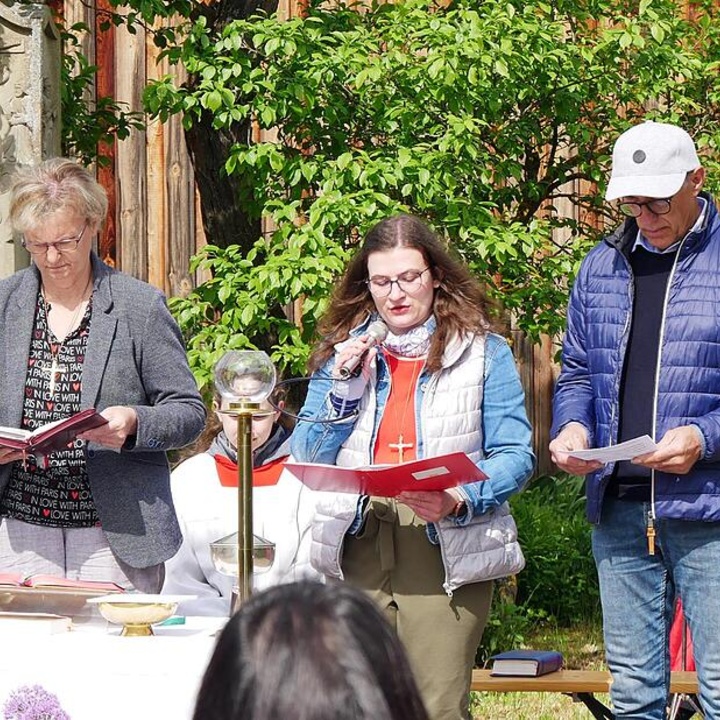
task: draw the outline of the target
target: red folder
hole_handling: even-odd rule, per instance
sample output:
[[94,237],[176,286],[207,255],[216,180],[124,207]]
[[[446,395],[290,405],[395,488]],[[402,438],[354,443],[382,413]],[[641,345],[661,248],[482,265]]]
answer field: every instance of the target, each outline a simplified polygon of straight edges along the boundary
[[284,467],[304,484],[314,490],[356,493],[385,497],[394,497],[404,491],[438,491],[464,484],[488,479],[487,477],[465,453],[458,452],[394,465],[371,466],[360,468],[350,468],[318,463],[304,463],[288,460]]

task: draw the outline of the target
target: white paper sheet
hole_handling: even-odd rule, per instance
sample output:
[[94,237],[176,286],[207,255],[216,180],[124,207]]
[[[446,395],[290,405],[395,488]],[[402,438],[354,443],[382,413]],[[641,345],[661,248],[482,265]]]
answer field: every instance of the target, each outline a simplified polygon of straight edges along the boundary
[[605,463],[631,459],[638,456],[654,451],[657,447],[656,443],[648,435],[644,435],[615,445],[605,447],[571,451],[569,456],[584,460],[594,460]]

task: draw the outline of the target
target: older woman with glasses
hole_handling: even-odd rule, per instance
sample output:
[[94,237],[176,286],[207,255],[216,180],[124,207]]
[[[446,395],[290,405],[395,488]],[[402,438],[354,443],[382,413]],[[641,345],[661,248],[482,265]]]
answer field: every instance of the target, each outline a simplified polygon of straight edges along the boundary
[[107,422],[83,433],[68,447],[42,459],[0,447],[0,571],[60,576],[82,581],[107,581],[146,592],[158,592],[164,577],[164,563],[180,546],[181,536],[170,493],[167,450],[189,444],[204,427],[205,408],[190,372],[178,327],[168,312],[163,295],[147,284],[116,271],[100,261],[92,249],[93,239],[105,218],[108,205],[105,192],[85,168],[68,159],[57,158],[21,171],[13,184],[9,219],[32,259],[31,266],[0,282],[0,382],[2,386],[0,425],[31,430],[94,406]]
[[[521,488],[532,471],[531,433],[525,410],[523,392],[510,349],[503,338],[491,332],[484,293],[465,267],[451,258],[433,232],[416,217],[402,215],[384,220],[372,229],[338,285],[321,327],[321,340],[310,361],[313,374],[290,447],[298,460],[353,466],[395,463],[463,451],[479,466],[488,479],[447,490],[405,492],[394,498],[325,493],[318,504],[310,559],[317,570],[366,590],[385,612],[405,645],[426,706],[433,720],[468,718],[468,693],[475,656],[490,609],[493,579],[518,571],[524,564],[506,499]],[[387,332],[372,332],[379,322],[387,326]]]

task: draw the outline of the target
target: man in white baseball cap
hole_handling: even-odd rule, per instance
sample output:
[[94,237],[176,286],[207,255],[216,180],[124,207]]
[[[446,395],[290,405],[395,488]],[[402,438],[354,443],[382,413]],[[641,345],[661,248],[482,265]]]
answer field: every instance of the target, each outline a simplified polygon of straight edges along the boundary
[[642,196],[654,198],[667,198],[673,196],[682,186],[688,173],[701,167],[692,138],[684,129],[673,125],[648,121],[631,128],[619,137],[613,149],[612,171],[606,194],[606,200],[613,200],[625,196]]
[[[646,121],[622,133],[614,147],[607,199],[617,201],[627,220],[593,249],[582,263],[570,297],[562,368],[555,389],[550,449],[554,461],[564,472],[586,476],[587,514],[593,524],[592,543],[600,583],[606,656],[613,678],[611,690],[615,719],[665,720],[669,692],[668,633],[676,594],[681,597],[693,640],[704,717],[720,719],[720,411],[720,216],[712,198],[701,190],[705,176],[691,138],[681,127]],[[614,445],[646,435],[654,440],[655,450],[613,462],[575,458],[573,451]]]
[[696,199],[702,187],[705,175],[698,158],[693,140],[686,131],[674,125],[652,122],[645,122],[628,130],[618,138],[613,151],[612,171],[606,194],[608,200],[620,199],[619,207],[625,215],[635,218],[643,240],[651,247],[664,250],[674,245],[693,225],[701,212]]

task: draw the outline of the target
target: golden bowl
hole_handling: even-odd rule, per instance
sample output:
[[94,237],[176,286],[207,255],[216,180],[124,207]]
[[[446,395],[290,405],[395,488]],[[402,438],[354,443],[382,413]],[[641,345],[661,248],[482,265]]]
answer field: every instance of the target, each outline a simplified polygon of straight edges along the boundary
[[133,637],[150,636],[154,634],[151,626],[168,619],[174,614],[181,598],[177,596],[151,595],[144,594],[126,593],[127,594],[108,595],[97,598],[90,598],[87,603],[96,603],[101,614],[109,622],[124,626],[120,635]]
[[[210,544],[211,559],[216,570],[224,575],[238,576],[238,551],[237,533],[233,533]],[[275,544],[254,534],[253,557],[253,573],[260,573],[269,569],[273,565],[275,554]]]

